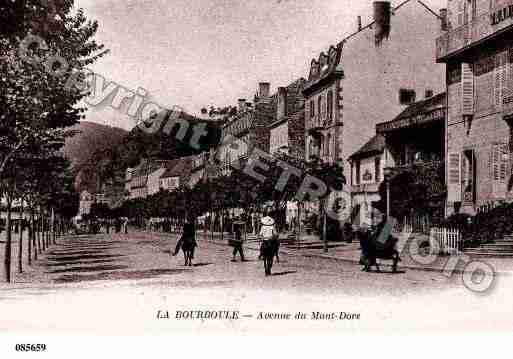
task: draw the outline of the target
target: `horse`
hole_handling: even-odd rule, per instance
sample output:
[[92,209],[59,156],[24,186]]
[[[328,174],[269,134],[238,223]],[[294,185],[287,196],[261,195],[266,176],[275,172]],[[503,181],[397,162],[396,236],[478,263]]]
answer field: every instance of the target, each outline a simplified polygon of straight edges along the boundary
[[193,238],[191,237],[185,237],[182,242],[181,247],[182,251],[184,255],[184,259],[185,261],[184,266],[192,266],[192,262],[194,250],[197,245]]
[[360,244],[362,252],[360,264],[364,266],[362,270],[368,272],[370,271],[372,266],[376,266],[377,271],[381,272],[377,259],[392,260],[392,270],[395,274],[397,271],[397,265],[399,261],[401,261],[399,254],[396,247],[398,239],[390,235],[384,244],[380,243],[368,233],[362,233],[360,239]]
[[[274,259],[277,254],[279,246],[279,242],[275,239],[270,239],[262,242],[261,250],[261,254],[263,258],[264,263],[265,275],[267,276],[271,275],[271,271]],[[279,256],[278,258],[278,264],[279,262]]]

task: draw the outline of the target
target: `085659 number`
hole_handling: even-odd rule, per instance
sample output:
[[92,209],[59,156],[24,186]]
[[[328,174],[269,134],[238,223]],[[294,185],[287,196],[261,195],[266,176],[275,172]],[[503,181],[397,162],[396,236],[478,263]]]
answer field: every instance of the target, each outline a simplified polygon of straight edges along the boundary
[[46,344],[16,344],[15,349],[16,351],[21,352],[39,352],[46,351]]

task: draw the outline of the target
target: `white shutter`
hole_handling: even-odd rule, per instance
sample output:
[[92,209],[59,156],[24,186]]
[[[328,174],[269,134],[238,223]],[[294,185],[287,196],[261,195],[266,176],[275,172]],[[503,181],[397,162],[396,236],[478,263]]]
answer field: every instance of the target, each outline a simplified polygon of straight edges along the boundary
[[506,64],[507,54],[506,52],[495,55],[494,82],[494,102],[496,107],[501,108],[503,103],[503,98],[505,94],[505,90],[504,89],[507,81],[506,74]]
[[460,153],[449,153],[448,156],[448,202],[460,202],[461,200],[461,157]]
[[500,165],[499,172],[500,181],[501,183],[505,183],[507,179],[507,164],[508,144],[506,143],[502,143],[498,145],[500,146],[499,147]]
[[494,182],[498,182],[500,177],[499,170],[499,144],[493,144],[492,147],[491,158],[491,162],[492,178]]
[[503,76],[502,90],[503,92],[502,97],[503,99],[503,103],[505,103],[511,94],[511,65],[510,61],[511,51],[510,49],[509,51],[505,52],[503,56],[504,65]]
[[462,108],[462,115],[474,115],[474,77],[472,69],[472,64],[466,63],[462,63],[461,69],[462,81],[462,102],[461,100]]

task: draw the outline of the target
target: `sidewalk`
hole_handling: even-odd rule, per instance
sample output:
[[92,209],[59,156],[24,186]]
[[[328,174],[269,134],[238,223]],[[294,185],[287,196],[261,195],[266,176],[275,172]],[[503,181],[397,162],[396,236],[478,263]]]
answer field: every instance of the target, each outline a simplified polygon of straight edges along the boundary
[[[400,270],[405,269],[438,272],[457,273],[471,273],[467,267],[468,263],[475,261],[482,262],[490,265],[498,275],[513,275],[513,259],[509,258],[500,258],[472,256],[464,254],[459,256],[444,256],[432,257],[433,261],[424,260],[420,257],[423,263],[414,260],[409,252],[409,245],[407,243],[402,246],[401,259],[398,266]],[[282,243],[279,252],[287,255],[317,258],[324,258],[328,260],[342,261],[350,263],[359,264],[361,252],[359,243],[355,242],[351,243],[328,241],[328,253],[324,252],[324,243],[319,240],[318,236],[314,235],[307,235],[301,236],[299,246],[295,240],[289,240],[285,235],[280,236]],[[256,236],[248,236],[248,240],[245,243],[245,248],[251,250],[259,250],[259,242]],[[221,245],[228,245],[228,240],[231,236],[225,233],[222,242],[220,233],[214,233],[214,243]],[[386,270],[391,270],[391,261],[387,260],[378,260],[380,267]],[[198,239],[212,242],[211,238],[211,233],[204,234],[199,232]],[[417,235],[408,240],[411,241],[422,239],[421,235]]]

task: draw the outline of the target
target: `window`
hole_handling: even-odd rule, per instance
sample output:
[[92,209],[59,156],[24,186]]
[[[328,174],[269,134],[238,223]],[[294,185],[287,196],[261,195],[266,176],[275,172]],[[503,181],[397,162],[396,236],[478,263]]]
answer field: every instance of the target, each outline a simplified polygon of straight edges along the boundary
[[321,94],[318,98],[318,102],[317,111],[319,115],[321,115],[322,107],[323,109],[322,104],[322,96]]
[[399,94],[399,101],[401,105],[409,105],[415,102],[416,98],[416,94],[415,90],[411,89],[400,89]]
[[325,142],[324,154],[325,156],[329,156],[330,154],[331,138],[331,134],[329,133]]
[[327,94],[327,117],[330,121],[333,117],[333,93],[331,89]]
[[375,158],[375,182],[378,183],[381,181],[381,156],[380,158],[379,156]]
[[355,178],[355,184],[358,185],[360,184],[360,162],[359,159],[356,163]]
[[313,100],[311,100],[310,103],[310,118],[313,118],[315,115],[315,104]]
[[476,182],[475,173],[476,175],[475,157],[475,153],[473,149],[464,151],[462,159],[462,178],[463,200],[466,202],[475,202],[476,198],[475,184]]

